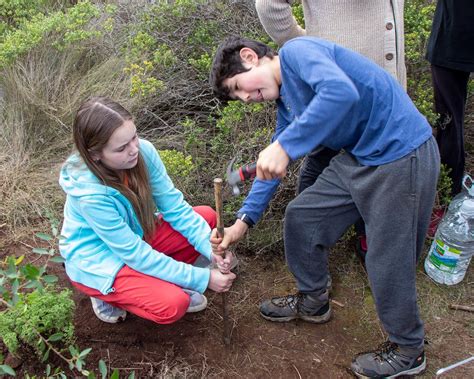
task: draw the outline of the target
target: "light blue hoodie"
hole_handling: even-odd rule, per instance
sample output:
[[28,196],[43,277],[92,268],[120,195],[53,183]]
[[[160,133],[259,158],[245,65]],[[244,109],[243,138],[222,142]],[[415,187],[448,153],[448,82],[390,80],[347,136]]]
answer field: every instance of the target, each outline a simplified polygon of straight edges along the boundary
[[[83,162],[78,154],[72,154],[61,169],[59,183],[67,195],[64,211],[64,221],[61,234],[66,238],[60,242],[60,253],[65,259],[66,272],[70,279],[106,294],[114,291],[113,284],[116,274],[125,264],[137,271],[175,284],[182,287],[204,292],[208,285],[210,274],[210,269],[196,267],[173,259],[155,250],[143,240],[143,230],[128,199],[117,190],[102,184]],[[211,230],[207,223],[183,198],[182,193],[175,188],[154,146],[146,140],[140,140],[140,151],[148,168],[153,198],[158,210],[166,221],[178,232],[182,234],[198,252],[210,259],[212,252],[209,240]]]

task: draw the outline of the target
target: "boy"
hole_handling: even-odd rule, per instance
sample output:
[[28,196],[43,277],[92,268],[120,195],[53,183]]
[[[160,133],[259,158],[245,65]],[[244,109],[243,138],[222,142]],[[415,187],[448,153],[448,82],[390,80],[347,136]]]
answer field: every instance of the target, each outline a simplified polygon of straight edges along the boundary
[[296,280],[299,293],[265,300],[260,307],[261,316],[270,321],[284,322],[299,318],[310,322],[321,323],[329,321],[331,310],[327,288],[327,257],[329,248],[334,245],[347,228],[362,216],[366,225],[368,244],[366,267],[378,314],[390,339],[374,352],[360,354],[354,358],[351,367],[356,375],[368,377],[392,377],[421,373],[426,365],[423,347],[424,333],[416,302],[416,263],[420,256],[434,199],[439,169],[439,153],[429,125],[394,78],[374,63],[358,54],[335,44],[312,37],[295,38],[284,45],[277,56],[265,44],[232,36],[219,47],[213,63],[210,79],[215,94],[223,100],[236,99],[247,102],[276,100],[278,109],[276,130],[271,144],[260,153],[257,165],[257,177],[234,225],[226,229],[223,241],[213,232],[211,240],[214,251],[220,252],[243,237],[249,226],[259,219],[287,168],[289,162],[305,155],[318,146],[345,151],[333,159],[314,184],[306,189],[287,205],[284,226],[285,254],[290,269]]
[[[333,1],[321,0],[301,0],[304,17],[304,29],[299,26],[293,14],[291,2],[287,0],[255,0],[255,6],[260,22],[270,37],[280,46],[292,38],[306,35],[325,39],[355,51],[372,60],[394,76],[402,86],[406,87],[406,73],[404,47],[404,0],[386,0],[370,1],[348,0]],[[338,152],[326,147],[319,146],[312,152],[307,154],[301,165],[297,183],[297,194],[313,184],[322,171],[328,166],[330,161]],[[364,264],[367,248],[364,220],[360,219],[354,225],[357,237],[355,245],[357,255]]]

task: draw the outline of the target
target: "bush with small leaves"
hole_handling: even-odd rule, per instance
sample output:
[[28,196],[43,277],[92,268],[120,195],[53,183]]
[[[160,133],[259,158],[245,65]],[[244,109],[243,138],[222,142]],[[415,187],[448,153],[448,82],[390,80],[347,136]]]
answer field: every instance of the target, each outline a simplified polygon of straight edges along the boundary
[[58,38],[51,44],[58,49],[63,49],[64,47],[77,42],[100,36],[103,32],[103,28],[101,23],[92,21],[98,19],[103,12],[114,12],[114,7],[103,7],[93,4],[88,1],[81,1],[74,6],[69,8],[64,11],[57,11],[50,14],[38,13],[32,16],[30,20],[21,24],[18,28],[5,35],[0,41],[0,68],[13,64],[18,57],[26,53],[32,49],[40,45],[46,37],[53,33],[57,34]]
[[44,5],[50,1],[46,0],[38,0],[34,1],[30,0],[0,0],[0,38],[7,32],[16,29],[29,20],[35,15],[43,10]]
[[419,111],[426,116],[431,125],[434,125],[438,117],[433,108],[433,96],[429,66],[425,59],[426,46],[430,32],[435,5],[422,0],[415,0],[405,3],[405,55],[408,74],[408,92]]
[[301,2],[294,2],[292,5],[292,12],[298,24],[304,29],[305,27],[304,15],[303,8]]
[[174,178],[185,177],[189,175],[193,171],[194,167],[193,161],[191,155],[186,155],[179,151],[175,150],[160,150],[159,153],[162,160],[165,166],[170,177]]
[[445,164],[441,164],[440,173],[438,180],[437,191],[437,198],[435,206],[439,208],[444,208],[448,206],[451,201],[452,197],[452,188],[453,182],[449,174],[451,170]]
[[6,346],[11,353],[16,353],[21,342],[33,347],[40,354],[44,354],[45,350],[44,342],[38,343],[40,334],[47,339],[54,335],[58,338],[59,334],[63,343],[71,343],[74,332],[73,319],[74,303],[71,297],[71,292],[66,289],[58,292],[51,288],[47,287],[42,292],[36,290],[30,293],[20,295],[20,300],[13,306],[0,313],[0,334]]

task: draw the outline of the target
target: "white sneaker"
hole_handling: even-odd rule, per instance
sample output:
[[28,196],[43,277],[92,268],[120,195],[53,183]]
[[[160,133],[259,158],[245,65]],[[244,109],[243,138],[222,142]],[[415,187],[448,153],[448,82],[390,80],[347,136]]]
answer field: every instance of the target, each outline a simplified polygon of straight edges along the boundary
[[117,323],[125,320],[127,313],[125,310],[115,307],[106,302],[102,300],[91,297],[91,301],[94,312],[97,317],[102,321],[108,323]]
[[198,312],[204,310],[207,306],[207,298],[203,295],[196,291],[195,291],[188,289],[184,289],[182,290],[190,296],[190,303],[186,312],[187,313],[191,313]]

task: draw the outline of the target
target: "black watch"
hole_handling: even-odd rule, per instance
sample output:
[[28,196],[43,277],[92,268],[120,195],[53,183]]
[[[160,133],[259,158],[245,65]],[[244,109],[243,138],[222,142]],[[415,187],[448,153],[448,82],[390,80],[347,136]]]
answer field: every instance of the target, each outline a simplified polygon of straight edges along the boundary
[[247,224],[249,228],[253,227],[254,226],[254,222],[252,220],[247,214],[243,213],[239,213],[238,215],[237,213],[237,219],[238,219],[242,221]]

